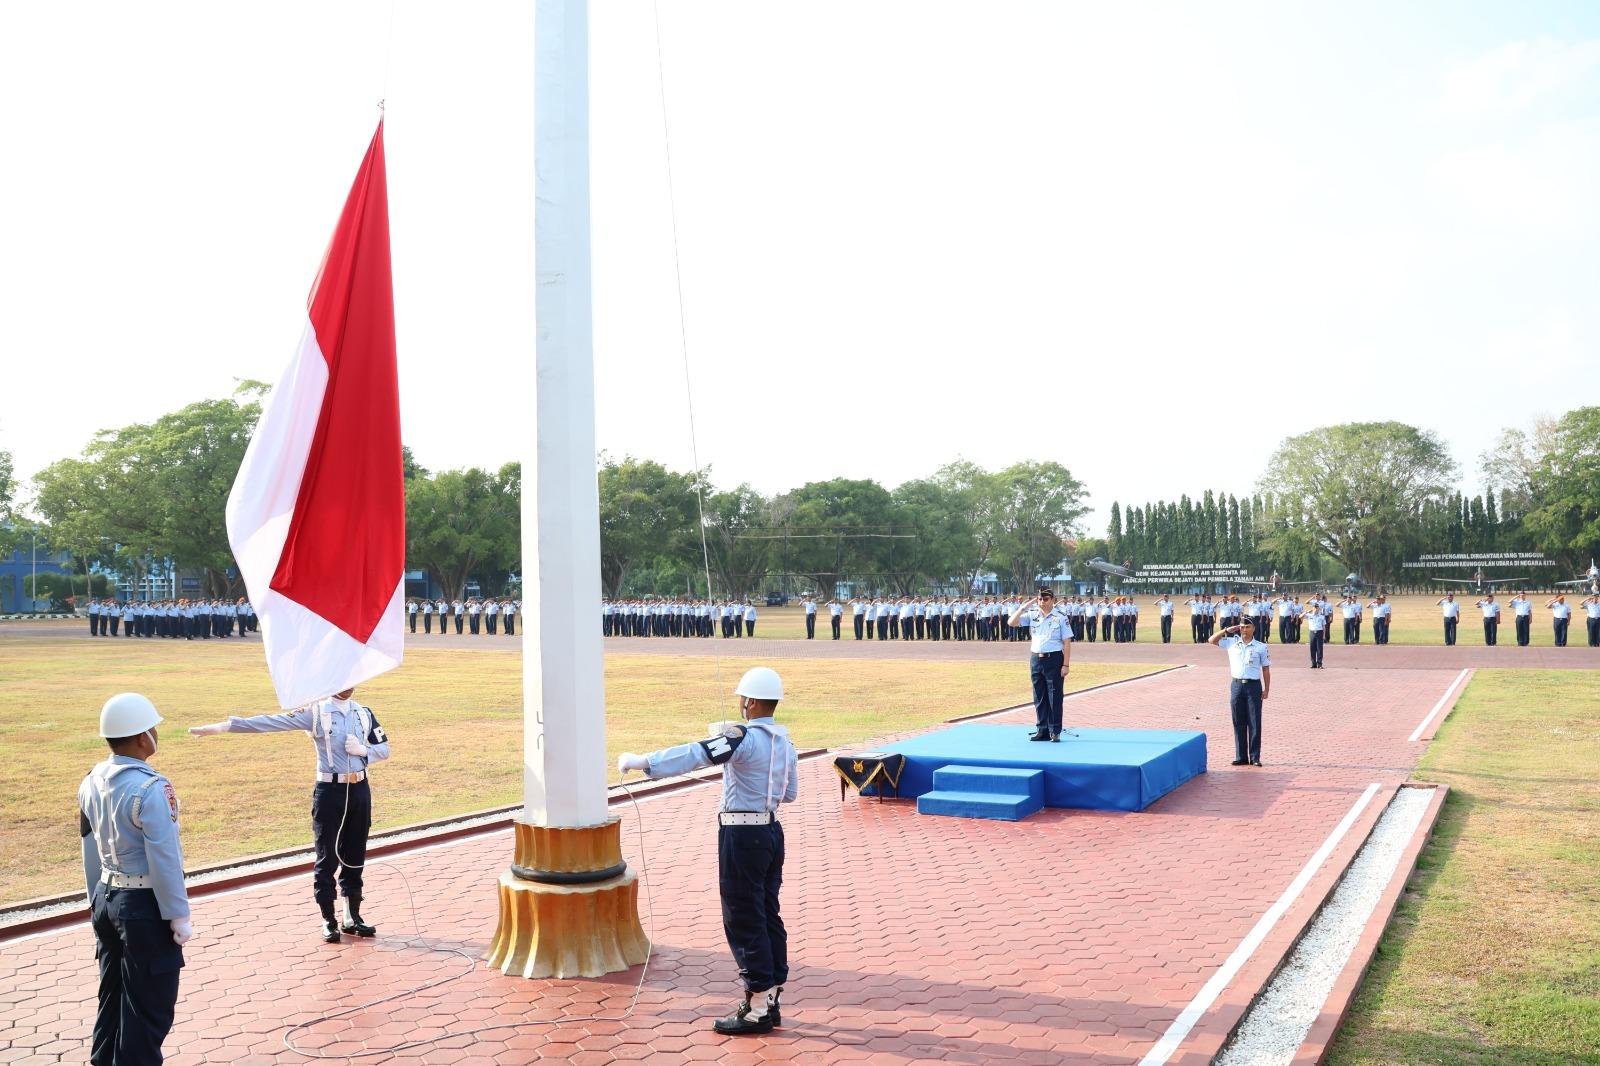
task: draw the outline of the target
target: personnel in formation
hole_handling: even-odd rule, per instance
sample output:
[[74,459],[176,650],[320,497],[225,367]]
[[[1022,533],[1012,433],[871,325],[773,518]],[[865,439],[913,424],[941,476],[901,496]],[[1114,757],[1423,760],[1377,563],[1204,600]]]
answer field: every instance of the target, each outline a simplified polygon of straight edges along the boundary
[[797,753],[784,728],[773,719],[784,692],[780,676],[770,668],[756,667],[746,672],[735,689],[744,725],[712,737],[644,755],[624,752],[618,758],[618,772],[640,771],[652,779],[669,777],[711,765],[723,765],[723,786],[718,835],[719,885],[724,930],[744,987],[744,997],[731,1015],[714,1021],[713,1028],[721,1034],[744,1035],[768,1033],[782,1024],[780,999],[788,976],[788,939],[778,903],[785,857],[784,834],[776,815],[780,803],[792,803],[798,796]]
[[111,754],[89,772],[77,791],[82,855],[99,971],[98,1003],[88,1061],[96,1066],[144,1066],[163,1062],[161,1046],[173,1023],[185,946],[193,935],[179,832],[180,805],[171,782],[148,764],[159,745],[157,725],[163,720],[148,697],[124,692],[107,699],[101,710],[99,731]]
[[1459,605],[1456,601],[1453,593],[1448,593],[1435,604],[1441,608],[1442,614],[1444,642],[1445,646],[1453,646],[1456,642],[1457,629],[1459,620]]
[[[328,943],[339,943],[342,932],[367,939],[376,935],[376,929],[362,919],[363,875],[372,808],[368,770],[371,764],[390,757],[389,738],[372,710],[352,700],[353,687],[290,712],[247,717],[231,716],[226,721],[190,728],[191,735],[202,736],[232,733],[306,732],[314,743],[317,765],[311,808],[315,853],[312,894],[322,917],[321,938]],[[341,928],[335,913],[335,871],[345,902],[345,917]]]
[[1494,595],[1491,591],[1473,605],[1482,610],[1485,646],[1495,646],[1497,642],[1497,635],[1500,612],[1500,604],[1495,601]]
[[1571,610],[1564,595],[1558,595],[1546,603],[1546,608],[1551,611],[1554,647],[1567,647],[1568,629],[1570,624]]

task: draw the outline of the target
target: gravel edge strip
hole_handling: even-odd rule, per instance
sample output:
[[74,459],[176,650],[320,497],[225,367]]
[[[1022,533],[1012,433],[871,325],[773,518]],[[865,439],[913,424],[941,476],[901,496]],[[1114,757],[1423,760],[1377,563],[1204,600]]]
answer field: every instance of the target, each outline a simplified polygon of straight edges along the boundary
[[1432,799],[1432,789],[1400,788],[1337,887],[1282,967],[1250,1008],[1229,1043],[1215,1061],[1221,1066],[1284,1066],[1294,1059],[1356,946]]

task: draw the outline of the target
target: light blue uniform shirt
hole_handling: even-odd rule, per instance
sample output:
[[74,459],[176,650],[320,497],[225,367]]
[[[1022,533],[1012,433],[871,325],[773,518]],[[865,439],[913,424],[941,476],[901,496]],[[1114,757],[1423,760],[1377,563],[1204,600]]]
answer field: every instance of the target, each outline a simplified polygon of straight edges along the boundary
[[1219,641],[1218,646],[1226,650],[1229,656],[1231,676],[1237,680],[1261,680],[1263,668],[1270,666],[1270,659],[1266,644],[1252,639],[1247,643],[1242,637],[1228,636]]
[[96,765],[82,782],[78,793],[84,874],[91,899],[104,870],[134,876],[149,876],[162,919],[170,920],[190,916],[183,874],[183,858],[179,836],[179,804],[170,782],[141,759],[113,754],[106,761]]
[[[264,733],[282,731],[304,731],[312,737],[317,754],[317,770],[322,773],[348,774],[365,770],[369,764],[390,757],[390,748],[386,733],[370,710],[352,700],[341,700],[330,697],[288,713],[244,717],[232,716],[228,719],[228,733]],[[367,757],[347,755],[344,748],[346,735],[353,735],[370,750]]]
[[1021,615],[1020,624],[1030,628],[1031,653],[1040,654],[1063,651],[1064,643],[1072,640],[1070,625],[1065,616],[1057,609],[1052,609],[1047,616],[1036,606]]
[[767,718],[757,718],[736,729],[733,736],[720,735],[648,754],[647,776],[654,778],[674,776],[714,764],[723,765],[723,790],[721,810],[727,812],[773,812],[782,803],[793,802],[797,797],[797,752],[784,727]]

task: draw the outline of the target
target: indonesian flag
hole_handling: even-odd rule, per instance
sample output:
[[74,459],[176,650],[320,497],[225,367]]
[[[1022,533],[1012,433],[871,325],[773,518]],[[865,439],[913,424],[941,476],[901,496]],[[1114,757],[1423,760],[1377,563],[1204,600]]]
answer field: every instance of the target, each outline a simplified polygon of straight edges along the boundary
[[280,704],[289,709],[337,692],[398,666],[403,656],[402,616],[405,546],[404,500],[383,136],[381,119],[352,187],[308,299],[308,320],[297,352],[269,398],[228,499],[226,518],[229,542],[259,618],[268,665]]

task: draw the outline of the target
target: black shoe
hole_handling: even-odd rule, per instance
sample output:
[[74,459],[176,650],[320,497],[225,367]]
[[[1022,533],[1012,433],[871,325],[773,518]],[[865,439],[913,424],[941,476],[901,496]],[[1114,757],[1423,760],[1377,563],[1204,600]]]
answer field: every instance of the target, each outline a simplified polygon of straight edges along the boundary
[[1248,765],[1249,761],[1245,759],[1236,759],[1231,762],[1231,766],[1241,766]]
[[344,922],[341,929],[345,933],[364,938],[371,938],[376,936],[376,928],[361,921],[358,916]]
[[1049,738],[1051,742],[1059,742],[1060,738],[1060,733],[1051,733]]
[[1263,765],[1259,759],[1251,760],[1250,765],[1257,767],[1261,767]]
[[341,942],[341,935],[334,921],[323,921],[321,929],[321,939],[326,943],[337,943]]
[[759,1018],[750,1017],[752,1008],[750,1000],[746,999],[740,1003],[733,1014],[725,1018],[720,1018],[713,1023],[713,1027],[716,1032],[726,1035],[757,1035],[771,1033],[775,1023],[768,1013]]
[[1051,739],[1050,734],[1046,731],[1041,730],[1030,734],[1029,741],[1048,741]]
[[782,988],[777,988],[768,1001],[766,1017],[770,1020],[774,1029],[782,1026],[780,1001]]

